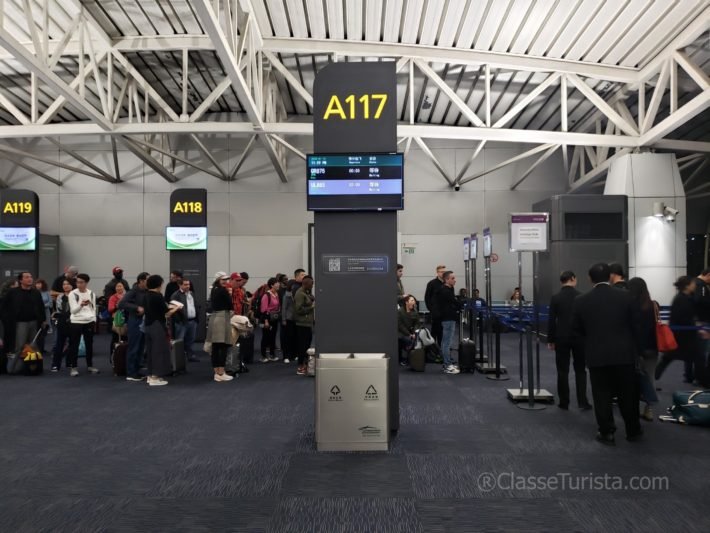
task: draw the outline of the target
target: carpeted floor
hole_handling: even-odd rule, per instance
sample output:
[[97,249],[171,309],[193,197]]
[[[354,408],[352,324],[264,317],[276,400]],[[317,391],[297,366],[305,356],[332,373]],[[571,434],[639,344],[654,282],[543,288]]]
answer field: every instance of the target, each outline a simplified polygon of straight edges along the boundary
[[[517,385],[517,336],[503,335],[504,362],[512,368],[512,381],[494,382],[481,375],[444,376],[434,364],[424,374],[401,371],[401,427],[388,453],[316,453],[313,432],[313,379],[296,376],[294,364],[253,364],[251,372],[230,383],[214,383],[207,358],[189,365],[189,374],[171,379],[168,387],[150,388],[144,383],[129,383],[110,375],[107,355],[96,357],[101,375],[46,374],[37,378],[0,375],[0,532],[68,531],[214,531],[323,532],[582,531],[629,532],[710,531],[710,430],[662,423],[644,423],[646,439],[638,443],[626,443],[620,430],[614,449],[595,443],[594,413],[571,409],[567,413],[554,406],[535,412],[520,410],[506,399],[504,389]],[[661,405],[667,405],[671,390],[682,389],[680,363],[675,363],[662,381]],[[543,351],[543,386],[554,392],[554,357]],[[633,490],[616,484],[655,484],[655,490]]]

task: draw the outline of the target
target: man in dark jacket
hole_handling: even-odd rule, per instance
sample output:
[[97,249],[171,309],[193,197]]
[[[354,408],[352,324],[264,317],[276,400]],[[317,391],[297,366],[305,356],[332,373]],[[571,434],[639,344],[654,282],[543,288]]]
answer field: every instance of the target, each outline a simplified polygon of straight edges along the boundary
[[165,294],[164,292],[165,301],[168,302],[171,300],[171,296],[177,291],[179,290],[182,284],[183,276],[183,272],[179,270],[173,270],[170,274],[170,279],[165,288]]
[[445,265],[438,265],[436,269],[436,277],[427,283],[424,300],[425,304],[431,315],[432,327],[432,335],[440,345],[442,341],[442,330],[441,319],[437,307],[437,294],[438,292],[444,284],[443,275],[446,270]]
[[175,340],[183,340],[185,354],[189,362],[199,362],[199,358],[195,354],[193,350],[199,318],[198,308],[191,290],[190,280],[183,278],[180,288],[171,295],[168,301],[176,301],[182,304],[182,307],[173,314],[174,333]]
[[137,277],[137,281],[133,288],[122,298],[118,304],[118,308],[127,312],[128,345],[126,356],[127,374],[126,381],[142,381],[145,377],[140,375],[140,370],[141,362],[144,351],[144,334],[141,330],[145,309],[147,294],[147,279],[150,275],[146,272],[142,272]]
[[582,293],[576,290],[577,280],[575,274],[570,271],[565,271],[560,275],[561,289],[557,294],[552,296],[549,308],[548,331],[547,340],[549,349],[554,350],[556,355],[557,383],[559,402],[558,406],[566,411],[569,407],[570,397],[568,378],[571,356],[573,359],[578,406],[585,411],[592,408],[588,401],[586,392],[587,380],[584,354],[582,343],[574,337],[572,329],[572,314],[574,299]]
[[453,271],[447,271],[442,274],[443,282],[442,286],[436,293],[435,305],[441,321],[442,333],[441,349],[444,362],[444,372],[448,374],[456,374],[460,373],[458,366],[454,364],[453,359],[450,354],[450,349],[454,339],[456,324],[461,306],[460,302],[456,297],[454,290],[456,279]]
[[617,396],[620,411],[625,423],[627,441],[637,441],[642,434],[639,422],[639,405],[636,387],[635,354],[642,353],[642,342],[638,309],[627,291],[616,290],[609,285],[610,271],[608,264],[598,263],[589,268],[589,276],[593,287],[591,291],[576,298],[573,305],[573,332],[584,342],[584,352],[591,379],[594,408],[598,427],[597,439],[600,443],[613,445],[615,428],[612,404],[613,397]]
[[19,353],[24,345],[31,342],[39,329],[47,324],[41,293],[34,286],[32,273],[24,271],[17,276],[19,286],[9,290],[3,307],[15,329],[15,352]]

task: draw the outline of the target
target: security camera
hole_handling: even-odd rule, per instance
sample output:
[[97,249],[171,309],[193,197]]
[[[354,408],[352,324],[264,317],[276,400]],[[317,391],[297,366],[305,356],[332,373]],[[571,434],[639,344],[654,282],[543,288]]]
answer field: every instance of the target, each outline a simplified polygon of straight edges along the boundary
[[458,192],[460,190],[460,186],[461,185],[457,184],[455,185],[454,186],[454,190]]
[[679,214],[680,211],[677,209],[672,207],[666,206],[664,210],[665,213],[668,217],[669,215],[674,217]]

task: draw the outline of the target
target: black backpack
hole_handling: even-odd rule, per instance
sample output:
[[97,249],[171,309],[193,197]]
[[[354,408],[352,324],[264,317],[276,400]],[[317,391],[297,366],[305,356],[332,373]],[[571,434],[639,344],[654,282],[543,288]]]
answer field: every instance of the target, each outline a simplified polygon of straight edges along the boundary
[[267,284],[264,284],[258,288],[253,295],[251,303],[251,310],[255,319],[258,320],[262,318],[262,314],[260,310],[261,301],[264,295],[268,290]]

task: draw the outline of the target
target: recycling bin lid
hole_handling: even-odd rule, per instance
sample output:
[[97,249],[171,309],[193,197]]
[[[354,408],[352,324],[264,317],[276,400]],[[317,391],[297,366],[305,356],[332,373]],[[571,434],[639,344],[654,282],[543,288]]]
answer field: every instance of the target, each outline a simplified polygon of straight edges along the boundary
[[386,354],[384,353],[354,353],[353,355],[355,359],[382,359],[386,358]]
[[318,356],[322,359],[348,359],[352,357],[352,353],[322,353]]

